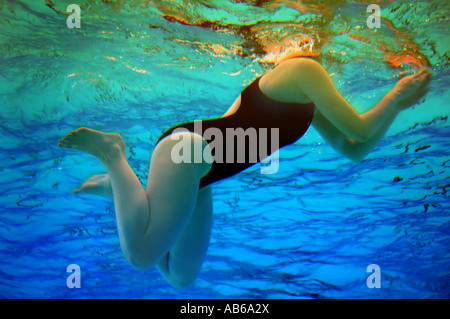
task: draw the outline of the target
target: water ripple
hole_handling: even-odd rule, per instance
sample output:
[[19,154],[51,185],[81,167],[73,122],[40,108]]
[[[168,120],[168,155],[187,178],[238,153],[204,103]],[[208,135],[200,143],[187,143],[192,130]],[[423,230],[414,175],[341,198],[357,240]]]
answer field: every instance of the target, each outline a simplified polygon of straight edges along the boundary
[[[430,298],[447,298],[450,294],[449,223],[449,139],[448,110],[442,107],[448,99],[448,48],[446,43],[448,2],[434,1],[377,1],[383,9],[382,28],[376,32],[365,27],[367,1],[206,1],[82,1],[82,29],[66,28],[66,1],[44,1],[0,1],[1,55],[0,75],[0,297],[7,298]],[[100,163],[89,155],[56,149],[57,140],[72,129],[83,125],[106,131],[118,131],[125,137],[130,164],[142,182],[146,182],[150,155],[161,132],[176,123],[222,115],[245,85],[272,66],[268,59],[278,45],[294,39],[314,44],[314,49],[322,51],[324,63],[338,88],[360,112],[367,109],[392,87],[401,71],[426,65],[434,72],[430,91],[425,102],[401,114],[380,144],[360,163],[353,163],[336,154],[312,128],[301,140],[281,150],[280,170],[274,175],[260,175],[258,165],[214,186],[214,227],[207,259],[195,286],[182,292],[168,286],[155,269],[137,271],[127,263],[120,250],[112,201],[93,196],[75,197],[69,193],[89,176],[105,171]],[[66,266],[77,262],[82,270],[83,289],[71,290],[66,287]],[[381,266],[382,289],[368,289],[366,285],[366,267],[373,262]]]

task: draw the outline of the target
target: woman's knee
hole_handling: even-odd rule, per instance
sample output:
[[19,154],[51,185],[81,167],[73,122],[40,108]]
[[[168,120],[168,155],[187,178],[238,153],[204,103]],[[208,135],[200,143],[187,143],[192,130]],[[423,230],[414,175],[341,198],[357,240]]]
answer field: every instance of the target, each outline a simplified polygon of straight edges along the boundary
[[197,266],[188,262],[185,262],[181,264],[177,262],[174,262],[174,258],[177,258],[172,254],[168,253],[158,262],[157,267],[161,274],[166,280],[169,284],[177,288],[183,289],[192,286],[195,282],[200,272],[200,267]]
[[156,265],[157,263],[157,258],[154,257],[147,254],[145,254],[132,247],[125,247],[125,245],[121,243],[122,252],[129,263],[130,265],[139,270],[145,270],[150,268]]
[[193,285],[198,277],[198,273],[184,273],[180,274],[170,273],[166,278],[167,281],[173,286],[180,289],[185,289]]

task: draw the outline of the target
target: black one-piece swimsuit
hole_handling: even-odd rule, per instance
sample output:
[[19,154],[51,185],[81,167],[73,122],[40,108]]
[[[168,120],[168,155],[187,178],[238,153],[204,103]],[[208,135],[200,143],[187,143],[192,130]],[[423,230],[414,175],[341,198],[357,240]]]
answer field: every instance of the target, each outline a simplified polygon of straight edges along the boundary
[[[260,161],[280,148],[293,143],[303,136],[312,121],[315,108],[314,103],[292,103],[276,101],[268,97],[260,90],[259,83],[261,77],[258,77],[241,92],[241,105],[235,113],[226,117],[201,120],[201,132],[194,130],[194,122],[183,123],[172,127],[164,132],[158,140],[156,144],[165,137],[173,133],[174,129],[181,128],[202,135],[210,144],[215,140],[214,135],[209,134],[203,135],[208,128],[214,128],[220,130],[223,141],[222,152],[218,152],[212,147],[212,153],[214,160],[208,174],[201,178],[199,189],[210,184],[234,175],[246,169]],[[257,162],[249,155],[254,153],[255,149],[250,147],[250,137],[246,136],[244,162],[241,157],[237,157],[243,155],[235,136],[227,135],[227,128],[237,132],[240,127],[245,133],[251,129],[257,132],[256,137]],[[278,129],[278,147],[274,147],[272,137],[274,129]],[[260,146],[266,141],[265,151],[260,152]],[[231,158],[226,154],[233,151]],[[199,127],[198,121],[196,127]]]

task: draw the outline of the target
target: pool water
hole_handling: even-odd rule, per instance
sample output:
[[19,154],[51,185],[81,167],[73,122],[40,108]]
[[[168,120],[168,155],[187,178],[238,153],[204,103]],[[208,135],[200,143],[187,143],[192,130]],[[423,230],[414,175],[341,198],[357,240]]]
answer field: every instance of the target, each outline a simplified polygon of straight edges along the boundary
[[[0,1],[0,298],[448,298],[450,294],[450,206],[449,193],[450,159],[449,90],[449,42],[448,35],[450,4],[446,1],[376,1],[381,9],[381,28],[368,29],[366,8],[372,1],[239,1],[225,0],[197,1],[177,0],[125,1],[8,1]],[[271,175],[260,175],[258,165],[214,185],[214,226],[208,255],[195,286],[181,291],[168,285],[155,269],[137,270],[129,265],[120,250],[112,200],[92,195],[75,196],[70,192],[91,175],[106,172],[99,161],[87,154],[55,147],[59,138],[80,126],[123,134],[131,166],[145,186],[151,153],[160,134],[173,124],[223,115],[246,84],[272,67],[267,59],[274,44],[293,36],[305,38],[323,51],[323,63],[342,94],[360,112],[366,111],[394,86],[401,71],[412,72],[426,65],[434,74],[426,101],[401,113],[377,147],[361,163],[353,162],[337,154],[311,127],[299,141],[282,149],[278,173]],[[67,28],[67,8],[72,2],[81,5],[81,28]],[[81,288],[67,288],[67,265],[78,264],[81,271]],[[373,263],[380,267],[380,288],[369,288],[367,267]]]

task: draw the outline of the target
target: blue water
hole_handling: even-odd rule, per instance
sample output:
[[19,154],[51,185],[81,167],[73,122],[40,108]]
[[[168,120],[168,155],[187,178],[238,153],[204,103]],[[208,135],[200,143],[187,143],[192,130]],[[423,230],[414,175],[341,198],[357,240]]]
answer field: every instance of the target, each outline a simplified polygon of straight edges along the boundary
[[[405,1],[381,1],[383,26],[376,33],[364,27],[366,2],[329,1],[325,8],[320,0],[294,6],[271,1],[259,4],[252,1],[166,1],[113,1],[80,1],[82,12],[82,29],[67,29],[67,1],[1,1],[0,9],[0,298],[448,298],[450,294],[450,202],[449,198],[450,154],[448,43],[448,4],[444,1],[418,1],[413,8]],[[198,279],[193,287],[181,291],[168,285],[155,269],[139,271],[129,265],[120,251],[112,200],[92,195],[76,196],[70,192],[91,175],[106,172],[100,162],[90,155],[55,147],[59,138],[80,126],[121,133],[126,141],[130,164],[145,186],[154,144],[162,131],[177,123],[223,115],[245,85],[272,66],[261,61],[266,43],[282,28],[289,35],[300,31],[321,39],[324,64],[341,93],[361,112],[371,108],[395,83],[399,72],[426,65],[434,72],[430,91],[423,103],[401,113],[377,147],[360,163],[352,162],[335,153],[312,128],[296,143],[282,149],[279,171],[273,175],[260,175],[258,165],[214,186],[214,226],[208,255]],[[66,284],[69,264],[78,264],[81,270],[81,288],[69,289]],[[381,270],[381,288],[368,288],[366,284],[369,264],[378,264]]]

